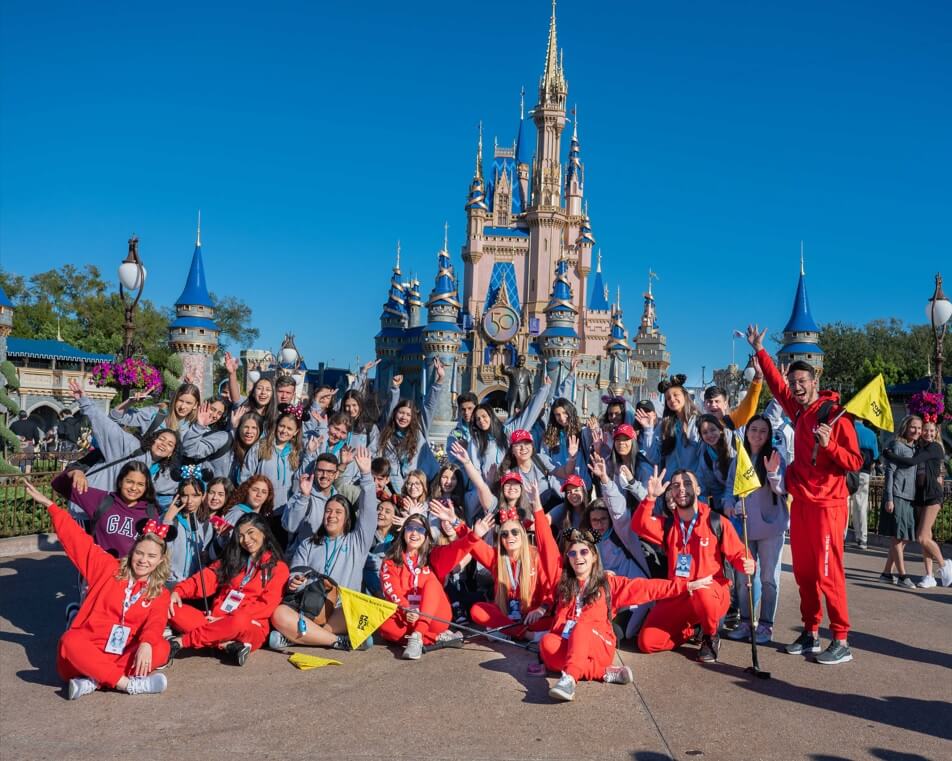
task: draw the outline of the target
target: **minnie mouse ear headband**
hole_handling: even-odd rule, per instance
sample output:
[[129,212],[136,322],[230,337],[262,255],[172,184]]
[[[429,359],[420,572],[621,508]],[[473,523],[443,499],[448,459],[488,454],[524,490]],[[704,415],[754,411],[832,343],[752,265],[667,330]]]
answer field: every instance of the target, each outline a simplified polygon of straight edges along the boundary
[[687,380],[687,376],[684,374],[671,375],[668,380],[662,380],[658,385],[658,391],[663,394],[664,393],[671,388],[677,387],[681,387],[683,388]]
[[568,489],[575,488],[585,488],[585,483],[583,479],[576,474],[570,474],[562,484],[561,490],[564,494]]
[[304,407],[302,403],[295,404],[288,404],[280,414],[291,416],[299,422],[303,419],[304,413]]
[[516,471],[510,471],[500,476],[499,483],[500,487],[510,482],[514,482],[521,485],[524,483],[521,474]]
[[625,408],[626,404],[626,401],[624,397],[616,395],[603,395],[601,398],[602,403],[607,406],[612,405],[620,405]]
[[179,481],[185,481],[191,479],[201,482],[204,486],[211,477],[211,471],[202,468],[201,465],[196,463],[196,464],[185,465],[181,466],[179,476]]
[[637,437],[633,427],[629,424],[623,423],[616,428],[614,432],[614,439],[623,438],[634,439]]
[[501,508],[498,512],[498,522],[500,526],[505,523],[511,521],[519,522],[520,518],[519,517],[518,508]]
[[510,434],[509,443],[512,445],[525,442],[530,443],[534,443],[531,435],[528,431],[521,429],[517,429]]
[[167,543],[175,539],[177,535],[177,530],[176,526],[162,523],[153,518],[143,518],[136,522],[137,539],[141,539],[149,536],[153,536]]

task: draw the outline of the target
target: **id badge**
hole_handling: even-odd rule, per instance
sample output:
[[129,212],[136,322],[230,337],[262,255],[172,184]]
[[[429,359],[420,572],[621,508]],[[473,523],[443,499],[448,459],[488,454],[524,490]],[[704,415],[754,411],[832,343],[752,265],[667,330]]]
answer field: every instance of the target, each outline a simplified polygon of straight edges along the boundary
[[510,599],[508,605],[508,617],[514,621],[522,621],[520,599]]
[[409,606],[412,610],[417,611],[420,609],[420,604],[422,600],[422,596],[418,594],[409,594],[408,597]]
[[231,590],[221,605],[222,612],[229,613],[233,612],[238,608],[244,597],[244,593],[237,590]]
[[675,575],[678,577],[689,578],[691,573],[692,558],[690,554],[686,553],[679,553],[676,558]]
[[574,620],[568,620],[564,627],[561,635],[563,639],[568,640],[577,622]]
[[130,627],[119,624],[115,624],[112,628],[108,639],[103,650],[107,653],[120,655],[124,652],[130,633]]

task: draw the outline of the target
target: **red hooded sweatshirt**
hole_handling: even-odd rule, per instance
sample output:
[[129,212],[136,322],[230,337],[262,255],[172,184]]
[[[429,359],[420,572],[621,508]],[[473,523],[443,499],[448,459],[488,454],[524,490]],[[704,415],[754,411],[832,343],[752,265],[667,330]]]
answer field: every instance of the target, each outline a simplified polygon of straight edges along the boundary
[[816,465],[812,463],[815,444],[814,429],[819,425],[818,416],[821,406],[828,401],[833,403],[827,423],[831,424],[832,419],[841,411],[838,393],[831,391],[820,391],[818,399],[804,409],[792,394],[785,380],[767,352],[762,349],[757,354],[768,386],[794,424],[794,462],[787,467],[785,478],[788,491],[796,503],[802,506],[807,503],[820,508],[845,507],[848,496],[845,472],[859,470],[864,462],[860,453],[853,420],[847,413],[832,424],[833,431],[828,446],[817,448]]

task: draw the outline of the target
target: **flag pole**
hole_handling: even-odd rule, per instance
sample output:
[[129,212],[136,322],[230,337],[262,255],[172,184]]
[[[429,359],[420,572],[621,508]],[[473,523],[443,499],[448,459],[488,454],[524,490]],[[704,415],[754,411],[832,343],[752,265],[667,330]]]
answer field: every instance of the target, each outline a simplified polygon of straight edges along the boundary
[[[750,617],[750,640],[752,659],[752,666],[748,667],[745,671],[754,675],[758,678],[765,680],[771,678],[771,673],[760,669],[755,634],[758,622],[754,606],[753,593],[753,574],[746,574],[746,580]],[[741,496],[741,504],[745,558],[750,559],[746,502],[746,496]]]
[[516,646],[526,650],[531,650],[530,643],[521,643],[507,637],[498,635],[494,632],[513,626],[520,625],[519,621],[509,625],[495,629],[485,630],[480,630],[426,613],[421,610],[406,607],[398,605],[397,608],[405,612],[414,612],[422,616],[434,621],[456,627],[462,630],[469,632],[474,636],[484,636],[492,640],[502,642]]

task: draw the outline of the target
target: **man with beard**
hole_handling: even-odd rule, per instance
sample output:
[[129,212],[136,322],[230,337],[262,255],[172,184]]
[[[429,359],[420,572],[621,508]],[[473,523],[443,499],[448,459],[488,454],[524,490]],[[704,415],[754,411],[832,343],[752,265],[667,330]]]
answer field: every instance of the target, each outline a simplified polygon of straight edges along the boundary
[[[644,654],[674,649],[693,637],[695,625],[700,627],[702,638],[697,660],[707,663],[716,662],[719,648],[718,623],[727,611],[730,601],[730,583],[723,572],[725,559],[742,574],[751,575],[756,568],[755,561],[747,556],[743,545],[732,525],[697,499],[698,485],[694,474],[684,469],[675,471],[669,483],[664,482],[665,471],[655,469],[647,485],[647,495],[637,508],[632,520],[632,528],[641,538],[664,547],[667,554],[669,579],[683,578],[689,582],[712,575],[714,581],[706,588],[684,593],[676,598],[658,601],[648,614],[638,637],[639,647]],[[662,515],[655,515],[656,499],[665,494],[669,506]]]

